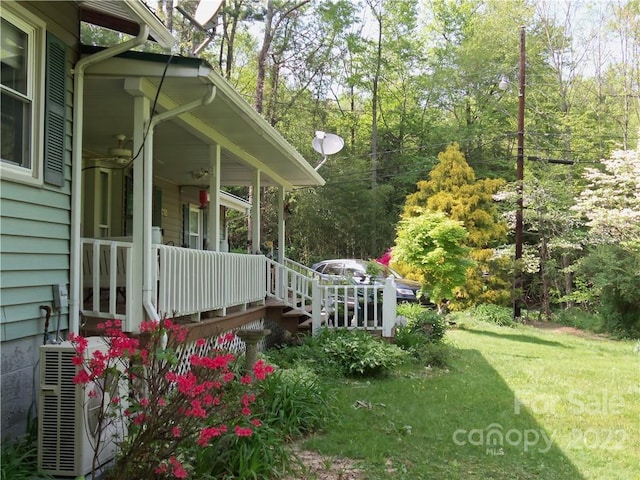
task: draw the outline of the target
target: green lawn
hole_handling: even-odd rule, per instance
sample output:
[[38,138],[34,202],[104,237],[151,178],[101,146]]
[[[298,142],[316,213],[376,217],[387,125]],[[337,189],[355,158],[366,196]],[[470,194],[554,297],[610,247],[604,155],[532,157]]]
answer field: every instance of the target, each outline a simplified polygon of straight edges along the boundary
[[635,342],[588,338],[525,327],[511,328],[469,323],[447,333],[447,339],[455,348],[449,371],[409,368],[393,378],[371,381],[349,381],[339,386],[337,396],[341,413],[335,424],[327,425],[327,433],[308,438],[303,445],[326,455],[350,457],[357,460],[368,479],[613,479],[640,480],[640,354],[634,351]]

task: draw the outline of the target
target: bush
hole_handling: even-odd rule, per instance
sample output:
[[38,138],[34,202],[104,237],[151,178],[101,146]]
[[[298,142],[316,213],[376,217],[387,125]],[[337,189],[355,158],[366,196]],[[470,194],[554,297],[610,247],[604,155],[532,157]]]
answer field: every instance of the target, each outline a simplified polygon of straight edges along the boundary
[[195,467],[192,478],[205,479],[238,479],[267,480],[280,477],[292,472],[293,457],[276,428],[272,428],[263,424],[259,429],[255,430],[252,435],[243,437],[226,435],[214,438],[207,447],[193,446],[193,463]]
[[35,480],[54,479],[50,476],[45,474],[37,474],[37,445],[36,422],[29,422],[34,427],[29,429],[29,432],[14,441],[3,443],[0,458],[0,480]]
[[280,436],[288,439],[312,432],[322,427],[328,418],[334,415],[334,400],[326,384],[322,383],[316,373],[306,366],[298,365],[291,369],[277,369],[275,373],[261,383],[256,407],[264,424],[278,431]]
[[513,311],[511,308],[490,304],[482,304],[474,307],[472,314],[475,320],[495,324],[501,326],[514,326],[513,317]]
[[600,245],[592,249],[579,265],[578,272],[586,282],[594,296],[600,300],[600,312],[604,322],[603,325],[606,331],[633,337],[640,337],[640,278],[637,273],[640,269],[640,250],[619,245]]
[[[90,359],[83,355],[89,341],[72,333],[69,337],[76,351],[72,362],[79,367],[73,381],[86,389],[89,396],[101,398],[105,405],[98,414],[99,436],[109,427],[118,427],[122,418],[126,421],[126,429],[121,429],[124,438],[120,440],[118,456],[105,478],[132,480],[174,478],[186,478],[192,472],[210,469],[210,462],[204,465],[198,464],[199,450],[215,450],[214,444],[221,443],[225,446],[225,454],[237,454],[226,450],[226,445],[239,445],[239,449],[252,443],[271,451],[275,441],[266,433],[258,433],[262,424],[253,409],[259,385],[274,369],[260,360],[254,364],[251,372],[240,373],[235,355],[215,346],[208,340],[200,339],[195,343],[203,354],[191,354],[182,365],[177,353],[186,340],[187,330],[167,318],[160,322],[146,321],[141,324],[141,337],[130,337],[121,331],[121,322],[109,320],[98,326],[105,331],[106,353],[96,349]],[[220,345],[233,339],[233,333],[217,339]],[[119,384],[126,388],[126,398],[119,397]],[[97,441],[94,454],[103,446]],[[245,451],[247,461],[255,459]],[[195,478],[207,478],[200,474]],[[211,457],[221,455],[219,451]]]
[[398,307],[398,314],[404,316],[407,320],[407,324],[405,328],[397,330],[403,330],[400,332],[396,331],[396,344],[398,344],[398,332],[400,337],[400,344],[406,341],[410,343],[416,341],[409,337],[422,336],[429,342],[438,342],[442,340],[446,332],[447,325],[446,316],[439,314],[433,310],[427,309],[419,305],[413,304],[406,304]]
[[426,344],[421,351],[421,359],[424,363],[426,365],[436,368],[444,368],[448,366],[452,355],[452,351],[449,345],[444,342],[435,343],[431,342]]
[[388,374],[397,366],[407,359],[406,352],[394,345],[373,336],[366,331],[339,329],[333,330],[324,330],[317,338],[325,353],[328,357],[338,364],[342,374],[348,376],[374,377]]
[[571,308],[566,310],[562,310],[554,314],[554,320],[558,323],[562,325],[573,327],[594,332],[603,332],[603,322],[601,317],[597,314],[585,311],[579,308]]
[[328,357],[324,351],[323,346],[320,340],[317,336],[308,336],[303,338],[302,344],[284,346],[274,349],[269,350],[266,355],[269,360],[283,369],[293,369],[300,366],[306,367],[311,371],[323,378],[335,378],[336,372],[340,371],[340,366],[337,360]]

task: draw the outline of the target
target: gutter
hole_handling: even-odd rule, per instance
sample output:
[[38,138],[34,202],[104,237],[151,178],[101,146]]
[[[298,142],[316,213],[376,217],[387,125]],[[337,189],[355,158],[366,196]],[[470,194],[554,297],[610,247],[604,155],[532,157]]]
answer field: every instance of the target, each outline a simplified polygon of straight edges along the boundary
[[143,176],[144,180],[144,189],[143,196],[144,200],[143,211],[143,263],[144,267],[143,280],[142,303],[148,317],[153,320],[161,321],[153,303],[153,288],[155,280],[152,273],[155,264],[152,254],[152,212],[153,164],[153,140],[155,125],[190,111],[198,107],[210,104],[215,98],[217,90],[215,85],[210,85],[210,89],[204,97],[153,116],[149,121],[143,156],[144,162]]
[[97,53],[79,60],[72,71],[74,78],[73,108],[72,145],[72,173],[71,212],[70,279],[71,289],[69,303],[69,331],[73,333],[79,333],[79,323],[82,295],[80,282],[81,254],[81,225],[82,203],[82,164],[84,96],[84,76],[86,68],[91,65],[108,59],[142,44],[146,42],[149,36],[149,26],[142,23],[138,36],[122,43],[108,48]]

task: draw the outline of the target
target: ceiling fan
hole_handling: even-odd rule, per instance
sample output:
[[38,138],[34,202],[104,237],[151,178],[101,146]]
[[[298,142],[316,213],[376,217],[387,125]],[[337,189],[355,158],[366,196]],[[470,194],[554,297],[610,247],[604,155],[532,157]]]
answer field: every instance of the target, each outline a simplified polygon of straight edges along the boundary
[[105,155],[101,155],[91,151],[85,150],[85,158],[94,161],[107,161],[123,166],[129,164],[132,159],[132,150],[126,146],[131,140],[126,138],[128,137],[123,134],[113,135],[117,142],[115,146],[108,149]]

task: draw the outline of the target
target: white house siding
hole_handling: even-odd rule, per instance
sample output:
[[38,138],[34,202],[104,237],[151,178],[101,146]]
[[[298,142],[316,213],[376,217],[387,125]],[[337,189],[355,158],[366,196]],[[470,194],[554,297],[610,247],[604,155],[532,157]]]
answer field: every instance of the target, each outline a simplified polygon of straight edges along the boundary
[[[64,185],[59,187],[46,184],[37,187],[1,180],[0,187],[0,351],[1,431],[2,439],[12,438],[26,431],[29,410],[34,418],[37,389],[37,364],[39,356],[38,348],[43,342],[44,313],[38,306],[53,304],[53,284],[69,284],[71,162],[72,106],[73,81],[70,72],[77,58],[79,29],[79,12],[75,2],[19,2],[22,6],[46,21],[47,30],[67,45],[66,122]],[[68,314],[67,309],[63,309],[60,316],[53,314],[49,328],[54,335],[59,320],[62,332],[67,328]]]

